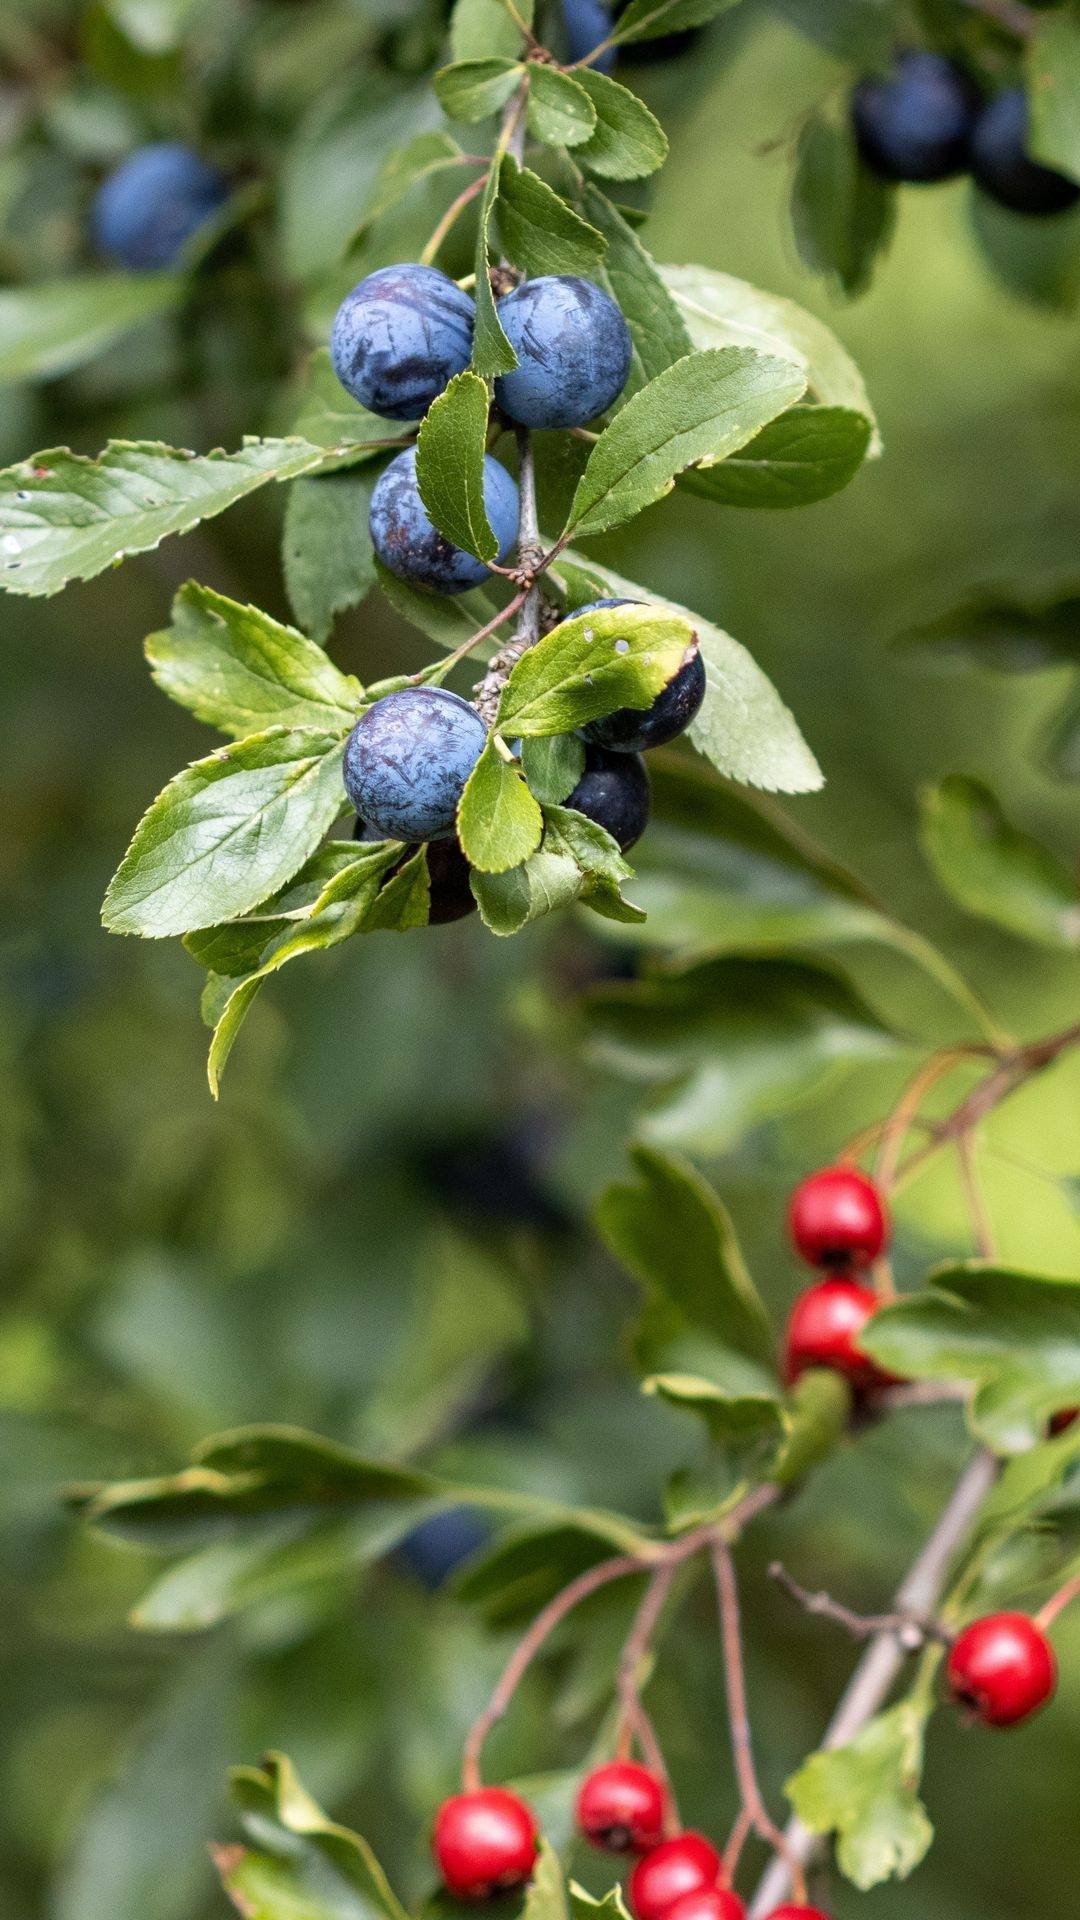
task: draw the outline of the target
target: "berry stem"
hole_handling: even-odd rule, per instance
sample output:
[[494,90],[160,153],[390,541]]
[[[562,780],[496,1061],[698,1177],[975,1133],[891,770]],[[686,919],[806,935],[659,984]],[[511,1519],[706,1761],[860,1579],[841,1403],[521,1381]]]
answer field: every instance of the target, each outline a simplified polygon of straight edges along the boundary
[[[968,1464],[933,1531],[896,1593],[893,1610],[900,1615],[932,1616],[938,1606],[951,1565],[973,1529],[982,1506],[997,1478],[1000,1464],[990,1452],[981,1448]],[[902,1666],[905,1648],[892,1628],[874,1637],[854,1673],[825,1734],[821,1750],[832,1751],[850,1744],[881,1708]],[[816,1850],[819,1840],[796,1818],[786,1828],[787,1857],[778,1856],[761,1879],[749,1911],[749,1920],[763,1920],[786,1899],[793,1884],[789,1857],[806,1866]]]
[[434,262],[443,243],[453,228],[462,212],[482,193],[486,184],[486,173],[470,183],[452,202],[437,224],[419,257],[421,265],[429,265]]
[[959,1169],[978,1254],[984,1260],[994,1260],[996,1251],[996,1238],[979,1179],[975,1151],[975,1136],[971,1133],[964,1133],[958,1137],[956,1144]]
[[730,1549],[722,1539],[714,1540],[711,1551],[719,1608],[731,1744],[741,1802],[748,1825],[781,1856],[798,1900],[806,1902],[806,1889],[801,1860],[770,1816],[761,1791],[754,1760],[743,1656],[740,1608],[737,1579]]
[[649,1765],[663,1782],[665,1806],[665,1837],[678,1830],[678,1817],[669,1775],[659,1742],[641,1700],[642,1669],[650,1653],[652,1639],[671,1591],[677,1568],[675,1563],[669,1563],[657,1570],[650,1579],[622,1652],[617,1677],[617,1691],[621,1709],[621,1721],[616,1747],[623,1758],[635,1734]]
[[1034,1616],[1035,1621],[1042,1631],[1046,1632],[1062,1613],[1080,1594],[1080,1572],[1078,1572],[1053,1595]]

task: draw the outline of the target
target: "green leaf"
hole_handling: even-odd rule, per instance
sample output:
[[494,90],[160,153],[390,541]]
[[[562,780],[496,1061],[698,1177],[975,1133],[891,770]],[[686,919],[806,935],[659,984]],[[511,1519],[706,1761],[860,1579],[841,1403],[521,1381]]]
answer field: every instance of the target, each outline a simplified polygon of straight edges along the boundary
[[862,292],[869,284],[876,258],[889,242],[896,219],[896,190],[870,173],[860,161],[849,124],[837,125],[818,114],[809,120],[800,139],[792,199],[792,221],[798,253],[810,270],[828,275],[850,297]]
[[706,24],[736,4],[739,0],[630,0],[630,4],[619,17],[613,36],[618,44],[680,32]]
[[380,169],[364,211],[363,230],[395,206],[421,183],[443,172],[460,168],[462,161],[462,150],[457,141],[445,130],[438,129],[419,133],[402,147],[390,153]]
[[805,373],[810,396],[825,408],[840,408],[865,415],[874,430],[870,452],[880,451],[875,417],[864,382],[856,364],[832,330],[814,314],[783,297],[767,293],[734,276],[696,265],[664,266],[659,269],[685,323],[694,347],[747,346],[791,361]]
[[1068,869],[1035,839],[1010,825],[993,792],[980,782],[956,774],[923,791],[921,798],[921,843],[942,886],[962,908],[1039,944],[1072,950],[1080,948],[1080,895]]
[[422,845],[384,884],[363,918],[360,930],[364,932],[384,931],[403,932],[426,926],[429,920],[430,908],[430,881],[426,849]]
[[588,139],[595,129],[597,121],[596,109],[586,89],[575,76],[541,63],[531,63],[529,70],[530,85],[527,112],[528,129],[538,141],[548,145],[574,147]]
[[521,1920],[571,1920],[565,1877],[558,1857],[548,1839],[541,1839],[536,1862],[526,1890]]
[[109,931],[157,938],[210,926],[248,912],[292,877],[326,832],[343,804],[341,763],[342,735],[303,729],[274,728],[235,743],[190,766],[174,778],[148,809],[106,894],[102,918]]
[[[362,459],[374,459],[382,451],[404,446],[412,439],[411,429],[399,428],[395,434],[396,424],[368,412],[344,390],[334,371],[328,348],[320,348],[311,357],[306,367],[292,430],[297,437],[325,450],[326,455],[340,454],[339,464],[355,465]],[[336,463],[328,459],[327,470]]]
[[610,569],[567,552],[564,559],[582,570],[600,596],[637,600],[683,618],[695,628],[707,675],[706,698],[688,733],[693,745],[728,778],[770,791],[797,793],[818,791],[824,778],[790,711],[744,647],[730,635],[695,612],[619,576]]
[[1064,8],[1038,21],[1027,46],[1027,95],[1031,120],[1028,148],[1034,158],[1074,179],[1080,179],[1080,22],[1072,8]]
[[653,259],[621,213],[593,182],[584,182],[581,209],[607,241],[607,252],[594,277],[617,302],[630,330],[633,347],[631,370],[624,392],[626,398],[698,345],[712,345],[711,341],[692,340],[679,309]]
[[488,386],[475,372],[465,371],[455,376],[430,407],[420,429],[417,446],[416,473],[421,499],[432,521],[446,539],[488,563],[498,556],[498,541],[488,522],[484,500],[484,465],[489,404]]
[[505,254],[532,276],[559,272],[593,276],[607,249],[603,236],[583,219],[534,172],[519,166],[509,153],[502,160],[496,218]]
[[544,826],[542,811],[527,786],[519,766],[507,761],[498,749],[495,735],[491,735],[465,786],[459,806],[457,819],[458,837],[471,866],[485,873],[501,873],[527,860],[540,844]]
[[155,681],[168,696],[206,722],[237,738],[275,726],[328,731],[349,729],[359,712],[364,692],[354,677],[343,675],[314,642],[253,607],[242,605],[191,581],[182,588],[173,602],[171,627],[149,636],[144,646]]
[[747,443],[759,429],[799,399],[805,388],[805,378],[788,362],[743,349],[727,348],[693,353],[655,377],[619,410],[594,446],[572,502],[569,526],[579,537],[617,527],[672,490],[676,474],[699,461],[711,466]]
[[521,742],[521,760],[530,789],[541,802],[559,806],[565,802],[580,780],[585,766],[585,745],[577,733],[563,735],[529,736]]
[[979,191],[970,192],[967,211],[975,241],[996,278],[1018,297],[1047,313],[1073,313],[1080,299],[1080,210],[1065,211],[1047,219],[1032,219],[1005,207]]
[[[382,593],[397,614],[442,647],[450,651],[491,621],[498,611],[496,604],[482,588],[451,597],[439,595],[412,587],[391,573],[376,559],[375,567],[376,581]],[[479,660],[490,659],[500,642],[497,634],[493,639],[480,645],[473,657]]]
[[684,490],[723,506],[779,509],[808,505],[832,496],[850,483],[866,458],[871,438],[870,422],[863,414],[840,408],[797,405],[769,424],[742,449],[714,468],[691,470],[680,477],[679,484]]
[[627,88],[594,68],[576,68],[574,78],[589,97],[596,115],[595,129],[589,139],[577,148],[575,158],[591,171],[604,177],[619,180],[633,179],[649,175],[663,165],[668,153],[668,142],[660,123],[640,99]]
[[375,581],[374,554],[369,529],[370,499],[379,475],[373,467],[360,472],[346,472],[295,481],[289,489],[283,536],[283,557],[286,586],[298,622],[321,645],[327,641],[337,614],[362,602]]
[[838,1834],[837,1859],[840,1870],[863,1892],[893,1877],[906,1879],[928,1852],[934,1832],[919,1797],[927,1707],[908,1700],[873,1719],[850,1745],[813,1755],[785,1788],[800,1819],[814,1834]]
[[785,1407],[786,1438],[772,1470],[772,1477],[785,1486],[795,1484],[841,1445],[849,1431],[853,1395],[844,1377],[830,1370],[811,1369],[800,1376],[788,1397]]
[[514,934],[528,923],[580,900],[612,918],[638,918],[638,911],[620,898],[619,883],[631,873],[614,840],[593,822],[561,806],[544,807],[545,835],[538,850],[524,863],[501,874],[474,873],[471,884],[482,917],[489,930],[502,937]]
[[281,1754],[269,1754],[261,1768],[236,1768],[231,1775],[233,1802],[244,1825],[263,1855],[289,1867],[288,1889],[297,1895],[301,1904],[267,1909],[267,1920],[372,1920],[373,1913],[383,1920],[408,1920],[367,1842],[352,1831],[332,1822],[305,1790],[290,1762]]
[[881,1310],[865,1343],[875,1359],[904,1378],[960,1380],[976,1384],[969,1414],[975,1431],[999,1452],[1018,1452],[1044,1437],[1050,1417],[1060,1408],[1080,1403],[1080,1279],[1032,1273],[989,1263],[974,1262],[937,1268],[929,1277],[929,1289]]
[[617,1183],[605,1190],[596,1213],[598,1229],[617,1259],[633,1274],[650,1299],[709,1337],[720,1348],[751,1362],[759,1376],[754,1386],[744,1372],[738,1379],[739,1391],[770,1385],[772,1336],[768,1318],[743,1259],[729,1215],[711,1186],[689,1161],[637,1144],[630,1155],[635,1174],[634,1183]]
[[[483,59],[493,56],[515,58],[521,51],[521,29],[502,0],[455,0],[450,26],[451,48],[456,61]],[[533,17],[532,0],[525,0],[519,5],[515,1],[515,12],[524,25],[531,26]]]
[[728,1151],[755,1127],[816,1100],[853,1064],[892,1056],[898,1045],[881,1021],[847,984],[827,969],[762,957],[756,961],[724,960],[592,994],[589,1005],[593,1059],[654,1092],[653,1104],[639,1122],[641,1132],[655,1147],[715,1155]]
[[501,698],[497,725],[504,735],[562,734],[624,706],[646,709],[680,668],[695,635],[686,615],[660,614],[646,605],[597,610],[562,622],[523,654],[514,666]]
[[731,1467],[737,1469],[746,1480],[766,1477],[786,1431],[784,1412],[775,1393],[733,1393],[700,1376],[678,1373],[662,1373],[644,1379],[643,1391],[700,1420],[713,1446],[725,1454]]
[[46,451],[0,473],[0,586],[19,594],[52,595],[73,579],[89,580],[126,555],[154,550],[166,536],[186,532],[269,482],[292,479],[323,464],[324,451],[301,439],[247,440],[240,452],[197,455],[152,442],[113,441],[97,460],[61,449]]
[[179,307],[188,286],[182,275],[156,273],[136,275],[91,274],[0,291],[0,385],[27,380],[52,379],[78,369],[137,326]]
[[264,951],[277,936],[293,928],[296,920],[317,904],[332,880],[362,859],[375,857],[389,844],[399,851],[398,843],[374,843],[364,846],[350,840],[328,842],[321,846],[280,891],[263,902],[252,916],[189,933],[182,941],[187,951],[211,973],[229,977],[247,974],[257,967]]
[[458,62],[442,69],[434,77],[433,86],[440,104],[449,117],[469,123],[479,122],[498,113],[519,85],[524,70],[519,63],[503,58],[478,58]]
[[499,320],[490,281],[491,220],[500,189],[501,166],[492,164],[480,203],[475,259],[475,290],[476,316],[471,364],[475,373],[486,380],[516,369],[517,358]]

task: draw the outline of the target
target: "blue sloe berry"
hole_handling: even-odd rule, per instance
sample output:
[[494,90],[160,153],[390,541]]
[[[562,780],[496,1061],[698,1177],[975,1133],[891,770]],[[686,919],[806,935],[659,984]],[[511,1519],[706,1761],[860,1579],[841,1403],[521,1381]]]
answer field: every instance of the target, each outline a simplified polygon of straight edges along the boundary
[[[408,448],[390,462],[373,490],[368,521],[376,555],[390,571],[405,581],[445,594],[455,594],[480,585],[490,577],[490,569],[470,553],[453,545],[436,529],[423,506],[416,477],[416,449]],[[503,561],[517,540],[519,501],[517,485],[507,470],[489,454],[484,458],[484,502],[488,520],[499,543],[498,560]]]
[[451,832],[460,796],[487,740],[486,727],[475,709],[457,695],[443,688],[420,687],[397,690],[365,709],[346,741],[343,774],[346,793],[357,812],[379,837],[417,843]]
[[637,753],[613,752],[588,740],[585,769],[577,785],[565,803],[566,807],[580,812],[607,831],[625,854],[640,838],[648,824],[651,796],[650,783],[644,760]]
[[[613,22],[610,7],[602,0],[561,0],[568,60],[573,63],[586,60],[594,48],[602,43],[611,33]],[[609,74],[615,66],[618,51],[612,46],[589,65],[596,71]]]
[[[602,746],[617,751],[635,753],[666,744],[680,735],[690,724],[702,705],[706,690],[705,664],[696,646],[690,656],[647,709],[622,708],[589,723],[582,730],[587,737]],[[639,604],[625,598],[601,598],[576,608],[568,619],[602,609]]]
[[1080,186],[1061,173],[1034,160],[1028,153],[1029,111],[1025,92],[1017,87],[998,94],[983,110],[976,123],[971,146],[971,169],[976,182],[985,193],[1009,209],[1025,215],[1048,216],[1068,211],[1080,198]]
[[[470,867],[455,837],[428,842],[426,854],[429,883],[429,925],[447,924],[465,918],[476,910],[477,904],[470,885]],[[358,817],[352,833],[357,842],[374,842],[383,840],[386,836]],[[407,846],[390,874],[396,873],[415,850],[415,846]]]
[[543,276],[525,282],[498,301],[498,317],[519,361],[518,367],[495,381],[495,398],[505,415],[530,428],[563,428],[581,425],[603,413],[619,397],[629,373],[632,350],[630,332],[618,305],[601,289],[578,276]]
[[436,1591],[469,1559],[488,1543],[489,1528],[476,1511],[463,1505],[435,1514],[415,1528],[402,1542],[397,1556],[428,1590]]
[[467,368],[471,357],[475,316],[474,300],[438,269],[414,263],[404,263],[376,270],[351,290],[337,311],[331,334],[331,356],[337,377],[356,401],[383,418],[411,421],[420,418],[453,377]]
[[964,69],[943,55],[921,50],[902,53],[889,77],[867,77],[856,87],[850,108],[859,152],[868,169],[889,182],[930,183],[948,179],[967,169],[971,137],[982,96],[976,83]]
[[91,211],[91,230],[97,248],[130,270],[161,270],[174,265],[186,242],[225,201],[229,190],[224,175],[180,142],[144,145],[121,163],[100,186]]

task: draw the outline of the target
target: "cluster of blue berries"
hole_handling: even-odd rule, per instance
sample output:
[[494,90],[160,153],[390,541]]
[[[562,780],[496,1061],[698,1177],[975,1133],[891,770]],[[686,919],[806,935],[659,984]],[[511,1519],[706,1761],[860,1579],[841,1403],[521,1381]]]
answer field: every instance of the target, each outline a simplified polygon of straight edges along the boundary
[[230,189],[224,176],[190,148],[180,143],[149,144],[135,151],[108,176],[98,190],[91,213],[91,233],[99,251],[127,269],[138,272],[166,270],[175,264],[188,241],[223,205]]
[[1034,160],[1028,150],[1030,108],[1023,88],[1008,88],[987,100],[973,76],[951,58],[929,51],[910,51],[900,55],[890,76],[865,78],[854,91],[851,104],[852,120],[860,155],[869,170],[890,183],[934,183],[969,172],[985,195],[1011,210],[1031,217],[1063,213],[1080,201],[1080,185],[1059,172]]

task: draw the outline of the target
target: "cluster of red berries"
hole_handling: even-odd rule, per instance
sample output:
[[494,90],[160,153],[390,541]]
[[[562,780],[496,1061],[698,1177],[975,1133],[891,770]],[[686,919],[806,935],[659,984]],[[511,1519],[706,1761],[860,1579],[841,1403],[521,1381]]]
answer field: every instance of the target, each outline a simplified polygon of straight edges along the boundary
[[789,1319],[784,1356],[786,1378],[791,1385],[809,1368],[829,1368],[842,1374],[858,1392],[867,1392],[892,1381],[859,1347],[859,1337],[881,1303],[879,1295],[858,1276],[886,1251],[891,1234],[887,1208],[875,1184],[856,1167],[839,1165],[824,1169],[805,1179],[791,1196],[788,1227],[797,1253],[825,1276],[800,1294]]
[[[646,1767],[631,1761],[616,1761],[593,1770],[582,1785],[576,1806],[580,1833],[594,1845],[608,1851],[638,1856],[629,1880],[630,1905],[637,1920],[744,1920],[745,1908],[739,1896],[727,1886],[720,1853],[705,1836],[691,1831],[664,1838],[668,1805],[665,1783]],[[445,1885],[452,1894],[476,1900],[521,1884],[531,1876],[537,1852],[538,1828],[534,1814],[522,1799],[503,1788],[482,1788],[450,1798],[439,1810],[434,1827],[434,1853]],[[818,1908],[786,1905],[775,1910],[769,1920],[829,1920]]]

